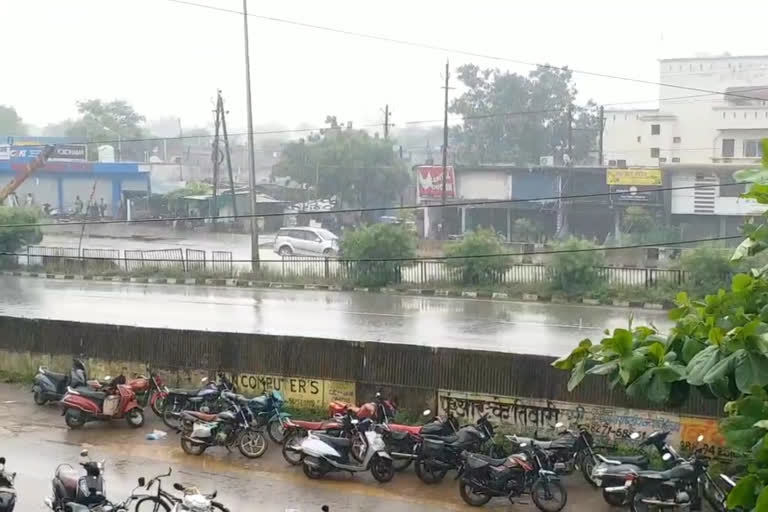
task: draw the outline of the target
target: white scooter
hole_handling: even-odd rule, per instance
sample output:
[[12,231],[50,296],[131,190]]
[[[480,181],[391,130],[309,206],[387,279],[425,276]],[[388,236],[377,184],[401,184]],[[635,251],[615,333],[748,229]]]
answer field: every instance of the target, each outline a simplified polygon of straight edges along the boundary
[[359,420],[352,419],[348,413],[344,418],[345,428],[351,428],[356,426],[356,435],[361,437],[365,445],[365,453],[361,463],[357,463],[350,459],[350,454],[353,444],[351,440],[343,437],[334,437],[310,431],[307,437],[302,441],[300,449],[303,454],[303,469],[306,476],[312,479],[320,478],[327,473],[335,471],[361,472],[370,470],[373,477],[378,481],[383,483],[391,480],[394,475],[393,461],[386,448],[381,432],[388,427],[384,425],[374,425],[370,419]]

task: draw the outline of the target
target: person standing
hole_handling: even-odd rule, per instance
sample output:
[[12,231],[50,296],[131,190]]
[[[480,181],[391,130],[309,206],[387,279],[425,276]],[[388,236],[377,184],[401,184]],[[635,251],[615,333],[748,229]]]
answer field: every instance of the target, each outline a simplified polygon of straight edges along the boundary
[[105,216],[107,209],[107,205],[105,202],[103,196],[100,200],[98,207],[99,207],[99,212],[101,217],[105,217]]
[[77,195],[75,201],[75,214],[77,215],[81,215],[83,211],[83,202],[79,196],[80,195]]

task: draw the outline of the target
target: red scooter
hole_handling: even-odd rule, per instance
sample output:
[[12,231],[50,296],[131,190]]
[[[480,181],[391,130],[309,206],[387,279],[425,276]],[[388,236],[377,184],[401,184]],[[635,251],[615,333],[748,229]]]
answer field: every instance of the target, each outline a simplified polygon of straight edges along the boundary
[[119,376],[98,391],[85,387],[69,388],[60,403],[67,426],[73,429],[81,428],[87,421],[104,421],[125,418],[129,425],[134,428],[142,427],[144,420],[144,413],[136,398],[136,394],[126,382],[125,376]]

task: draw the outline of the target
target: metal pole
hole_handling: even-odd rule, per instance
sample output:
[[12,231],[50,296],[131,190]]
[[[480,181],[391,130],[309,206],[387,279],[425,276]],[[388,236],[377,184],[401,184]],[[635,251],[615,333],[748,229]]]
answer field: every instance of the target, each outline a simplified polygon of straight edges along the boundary
[[599,110],[599,129],[598,152],[598,165],[601,166],[603,165],[604,157],[603,142],[604,138],[604,107],[600,105]]
[[179,135],[180,146],[179,165],[179,179],[183,181],[183,168],[184,146],[184,142],[182,126],[180,117],[179,119],[178,117]]
[[233,213],[235,217],[235,223],[237,223],[238,214],[233,175],[227,129],[226,120],[226,112],[224,109],[223,99],[221,95],[221,91],[219,91],[219,101],[221,108],[221,122],[224,140],[226,161],[229,179]]
[[385,104],[384,123],[384,139],[388,141],[389,135],[389,108],[388,103],[386,106]]
[[248,28],[247,0],[243,0],[245,60],[245,68],[247,111],[248,141],[249,165],[249,175],[251,215],[251,247],[252,271],[256,271],[259,267],[258,222],[255,216],[257,209],[257,205],[255,185],[255,155],[253,133],[252,104],[251,94],[250,73],[249,43]]
[[[448,131],[448,101],[449,79],[449,62],[446,60],[445,70],[444,115],[443,136],[442,159],[442,205],[445,206],[446,202],[447,163]],[[440,213],[444,215],[444,208]]]

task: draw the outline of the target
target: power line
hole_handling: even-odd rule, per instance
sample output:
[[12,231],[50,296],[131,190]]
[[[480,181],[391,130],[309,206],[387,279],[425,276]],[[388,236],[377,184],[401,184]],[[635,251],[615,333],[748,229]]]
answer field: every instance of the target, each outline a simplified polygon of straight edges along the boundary
[[[564,66],[558,66],[533,62],[452,48],[414,41],[347,30],[270,16],[248,13],[248,16],[263,20],[340,34],[390,43],[480,58],[507,62],[534,67],[564,71],[596,77],[646,84],[710,94],[714,94],[759,101],[764,101],[765,99],[724,91],[719,91],[628,77],[606,73],[575,69]],[[240,11],[198,3],[186,0],[167,0],[171,2],[213,10],[241,15],[245,14]]]
[[[349,263],[406,262],[435,261],[460,260],[514,257],[540,255],[547,255],[624,250],[643,248],[651,248],[737,239],[744,239],[743,235],[730,235],[717,237],[648,244],[637,244],[621,246],[610,246],[575,249],[557,249],[536,252],[502,253],[483,254],[468,256],[451,256],[387,258],[365,258],[355,259],[333,258],[333,261]],[[62,259],[94,260],[103,261],[141,261],[145,263],[180,262],[176,259],[156,259],[134,258],[87,257],[81,256],[75,257],[57,256]],[[34,257],[51,257],[49,256],[28,254],[26,253],[0,252],[1,256]],[[325,258],[292,259],[290,263],[305,263],[321,261]],[[227,260],[232,263],[251,263],[250,259],[238,260]],[[283,259],[277,260],[261,260],[262,263],[284,263]]]
[[[264,218],[297,215],[325,215],[370,212],[394,210],[413,210],[425,208],[435,208],[473,206],[481,206],[576,199],[580,199],[618,195],[626,195],[626,192],[606,192],[557,196],[550,196],[534,198],[478,201],[464,201],[445,204],[406,205],[340,209],[324,211],[300,211],[288,213],[273,213],[207,216],[156,218],[129,220],[80,221],[63,223],[54,222],[48,223],[0,224],[0,228],[19,228],[63,226],[100,225],[185,221],[198,221],[249,218]],[[745,185],[749,182],[736,182],[713,185],[696,185],[647,189],[640,191],[644,193],[694,189]]]

